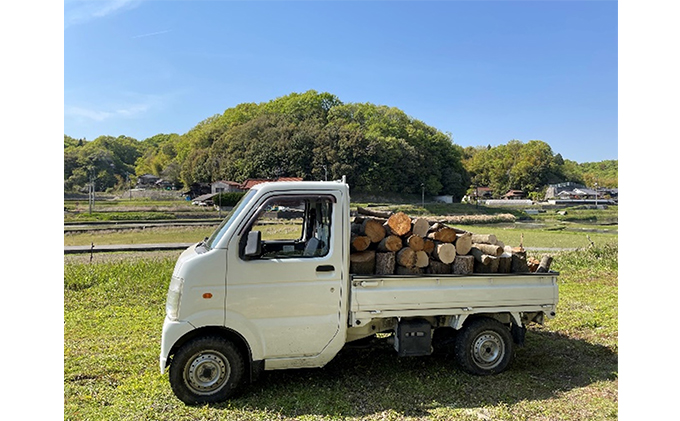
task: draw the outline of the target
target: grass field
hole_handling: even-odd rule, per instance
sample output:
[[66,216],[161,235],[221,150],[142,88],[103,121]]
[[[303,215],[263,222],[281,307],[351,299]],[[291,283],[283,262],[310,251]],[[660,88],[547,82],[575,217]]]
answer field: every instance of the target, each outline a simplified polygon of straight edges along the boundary
[[556,318],[529,330],[525,347],[518,349],[515,360],[508,371],[496,376],[478,377],[465,374],[449,359],[442,357],[398,358],[389,346],[360,350],[345,350],[324,368],[268,372],[234,399],[224,404],[198,407],[184,406],[171,392],[167,376],[159,374],[158,357],[166,290],[177,252],[97,255],[91,263],[82,256],[64,256],[64,419],[74,420],[464,420],[615,420],[618,416],[618,253],[615,245],[603,245],[584,250],[556,254],[552,269],[559,271],[560,301]]
[[[588,247],[591,241],[597,245],[612,244],[617,243],[618,235],[614,232],[593,232],[573,230],[556,230],[548,228],[532,228],[515,224],[488,224],[471,226],[465,225],[455,226],[478,234],[494,234],[506,244],[516,246],[523,240],[524,247],[569,248]],[[103,230],[65,233],[64,238],[64,246],[88,245],[92,243],[96,245],[113,244],[188,243],[197,242],[210,235],[214,228],[209,226],[197,227],[155,227],[131,230]]]

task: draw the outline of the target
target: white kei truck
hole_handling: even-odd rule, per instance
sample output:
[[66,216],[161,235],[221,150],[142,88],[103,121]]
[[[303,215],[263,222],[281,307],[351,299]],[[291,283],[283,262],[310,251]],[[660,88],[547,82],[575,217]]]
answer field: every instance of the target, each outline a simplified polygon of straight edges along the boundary
[[527,325],[554,317],[558,300],[557,272],[533,273],[496,273],[408,275],[353,275],[349,268],[351,220],[349,186],[343,181],[302,181],[262,183],[249,190],[209,238],[188,248],[178,258],[169,284],[161,344],[160,363],[161,374],[169,368],[169,379],[173,392],[180,400],[189,405],[221,402],[231,397],[245,382],[254,381],[263,370],[322,367],[332,360],[347,344],[357,341],[390,341],[398,356],[426,356],[444,347],[464,371],[479,375],[499,373],[506,369],[514,356],[515,346],[523,344]]

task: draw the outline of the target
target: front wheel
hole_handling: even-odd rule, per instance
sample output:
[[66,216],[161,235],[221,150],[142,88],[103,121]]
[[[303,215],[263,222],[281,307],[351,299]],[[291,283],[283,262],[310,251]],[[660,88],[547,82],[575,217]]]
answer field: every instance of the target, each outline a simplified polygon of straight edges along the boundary
[[189,405],[223,402],[235,393],[240,385],[244,376],[245,367],[243,357],[233,344],[224,338],[211,336],[193,339],[180,348],[173,358],[170,368],[169,379],[173,391],[180,400]]
[[487,375],[500,373],[508,367],[514,355],[514,344],[509,330],[506,326],[494,319],[488,318],[481,318],[472,321],[459,332],[456,338],[454,350],[457,361],[465,371],[477,375]]

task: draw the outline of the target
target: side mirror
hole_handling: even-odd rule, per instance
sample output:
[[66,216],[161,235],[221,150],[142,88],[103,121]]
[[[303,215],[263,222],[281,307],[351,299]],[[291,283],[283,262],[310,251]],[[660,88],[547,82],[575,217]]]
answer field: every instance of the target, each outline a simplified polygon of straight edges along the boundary
[[261,254],[261,231],[250,231],[247,236],[247,240],[244,252],[244,257],[259,257]]

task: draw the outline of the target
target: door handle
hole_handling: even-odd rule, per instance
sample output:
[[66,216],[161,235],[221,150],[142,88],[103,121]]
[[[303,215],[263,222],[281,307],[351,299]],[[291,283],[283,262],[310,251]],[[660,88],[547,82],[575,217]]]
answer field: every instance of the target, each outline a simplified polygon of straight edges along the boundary
[[334,266],[332,265],[319,265],[321,266],[317,266],[316,271],[319,272],[331,272],[335,270]]
[[361,281],[359,285],[362,287],[376,287],[380,285],[380,282],[378,281]]

